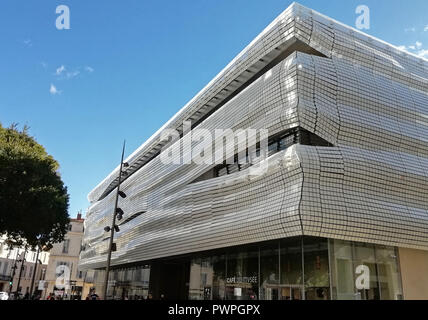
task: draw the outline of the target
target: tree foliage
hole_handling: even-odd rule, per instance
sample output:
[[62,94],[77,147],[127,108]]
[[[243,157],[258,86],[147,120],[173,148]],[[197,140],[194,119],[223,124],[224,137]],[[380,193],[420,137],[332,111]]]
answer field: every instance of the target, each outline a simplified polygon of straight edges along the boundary
[[44,147],[37,143],[34,138],[29,135],[27,126],[20,131],[15,124],[8,128],[3,128],[0,123],[0,235],[5,235],[10,243],[17,245],[25,243],[33,247],[37,245],[49,247],[54,243],[61,242],[64,238],[69,223],[68,208],[69,195],[58,173],[59,163],[45,151]]

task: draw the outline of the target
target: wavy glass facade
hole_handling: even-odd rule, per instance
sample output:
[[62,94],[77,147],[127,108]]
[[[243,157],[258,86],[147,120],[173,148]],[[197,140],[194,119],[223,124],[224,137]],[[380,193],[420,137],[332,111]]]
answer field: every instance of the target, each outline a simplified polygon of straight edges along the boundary
[[[264,299],[322,299],[381,299],[428,298],[428,276],[422,280],[419,288],[410,287],[411,275],[428,268],[428,62],[295,3],[283,12],[199,93],[157,132],[128,158],[125,179],[119,188],[128,195],[118,203],[125,213],[115,237],[116,249],[112,256],[112,267],[117,268],[135,268],[139,265],[150,265],[150,291],[160,293],[155,283],[166,266],[161,261],[175,259],[187,287],[177,283],[174,297],[198,299],[230,299],[234,297]],[[267,169],[262,175],[253,175],[250,166],[235,164],[164,164],[160,155],[167,142],[160,138],[164,129],[175,129],[180,133],[179,144],[190,136],[182,127],[184,121],[191,121],[193,129],[205,129],[212,133],[217,129],[267,129],[269,133],[268,158],[263,161]],[[103,228],[111,223],[119,167],[87,195],[91,205],[86,216],[84,244],[80,264],[81,269],[100,269],[105,268],[109,234]],[[280,269],[281,250],[292,250],[293,245],[281,247],[281,242],[300,241],[301,264],[307,264],[305,239],[326,247],[324,251],[311,257],[324,273],[311,285],[304,271],[299,279],[289,268]],[[241,271],[230,274],[224,269],[211,267],[224,256],[225,261],[241,261]],[[265,265],[244,272],[242,259],[251,259]],[[235,288],[227,279],[234,277],[247,279]],[[228,257],[234,249],[253,258]],[[198,269],[212,270],[198,280]],[[262,244],[268,244],[269,249],[277,252],[263,253]],[[192,150],[183,149],[184,156]]]

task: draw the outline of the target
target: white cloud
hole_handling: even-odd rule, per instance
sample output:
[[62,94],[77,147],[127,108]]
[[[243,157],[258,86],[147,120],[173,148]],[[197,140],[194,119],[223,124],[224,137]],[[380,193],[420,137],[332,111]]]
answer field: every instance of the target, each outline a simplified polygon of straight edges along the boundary
[[[94,72],[94,68],[93,68],[89,66],[81,67],[81,66],[74,68],[65,67],[64,65],[59,66],[61,67],[56,68],[54,75],[56,76],[56,80],[70,80],[75,78],[82,74],[82,72],[87,71],[85,72],[90,73]],[[48,65],[44,64],[43,64],[44,67]]]
[[86,65],[85,70],[90,73],[94,72],[94,69],[92,67],[88,66],[87,67]]
[[76,71],[78,70],[70,72],[67,72],[66,76],[68,80],[69,79],[70,79],[75,77],[80,74],[80,71]]
[[405,28],[405,32],[416,32],[416,28],[414,27],[410,27],[412,28]]
[[57,76],[61,76],[62,79],[70,79],[74,78],[80,74],[82,69],[89,73],[95,72],[93,68],[89,66],[84,67],[78,67],[73,70],[68,71],[68,67],[67,69],[64,65],[61,65],[61,66],[57,68],[55,73]]
[[59,94],[62,92],[60,91],[52,84],[50,86],[50,93],[53,95]]
[[32,46],[32,42],[31,39],[27,39],[23,41],[23,44],[28,47],[31,47]]
[[60,67],[56,69],[56,75],[61,75],[62,72],[66,70],[65,66],[63,65],[60,66]]
[[424,32],[428,32],[428,26],[427,24],[424,28]]
[[418,56],[423,58],[428,59],[428,49],[421,49],[423,50],[419,50],[416,54]]
[[428,49],[423,49],[423,43],[419,41],[415,41],[417,42],[413,45],[407,46],[403,46],[405,45],[398,46],[398,49],[406,51],[414,54],[422,58],[428,59]]

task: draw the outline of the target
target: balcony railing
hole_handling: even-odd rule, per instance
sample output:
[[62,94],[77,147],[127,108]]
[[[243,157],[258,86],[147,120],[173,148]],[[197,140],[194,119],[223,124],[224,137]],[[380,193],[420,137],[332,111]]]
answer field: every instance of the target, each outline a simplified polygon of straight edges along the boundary
[[8,275],[0,274],[0,281],[9,281],[10,279],[10,275]]

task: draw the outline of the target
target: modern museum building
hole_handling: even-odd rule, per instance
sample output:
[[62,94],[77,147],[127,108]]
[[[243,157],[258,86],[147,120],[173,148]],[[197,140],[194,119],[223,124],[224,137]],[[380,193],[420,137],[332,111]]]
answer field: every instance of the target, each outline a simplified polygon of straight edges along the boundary
[[281,14],[166,124],[127,158],[121,174],[118,167],[90,192],[79,268],[89,273],[98,292],[102,293],[110,234],[104,229],[112,223],[118,185],[126,197],[119,197],[118,205],[123,213],[115,233],[107,298],[138,299],[149,294],[156,300],[163,294],[167,299],[230,300],[260,299],[265,300],[339,299],[372,300],[428,299],[428,61],[406,52],[300,5],[295,2]]

